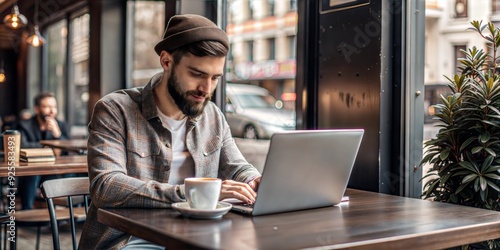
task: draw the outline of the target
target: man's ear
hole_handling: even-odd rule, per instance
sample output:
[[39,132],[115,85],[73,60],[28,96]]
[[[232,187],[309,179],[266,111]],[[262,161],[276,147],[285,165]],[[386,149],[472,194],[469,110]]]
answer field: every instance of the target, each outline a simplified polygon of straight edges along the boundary
[[172,67],[173,63],[173,59],[172,55],[168,52],[164,50],[160,53],[160,63],[162,67],[165,71],[169,71]]

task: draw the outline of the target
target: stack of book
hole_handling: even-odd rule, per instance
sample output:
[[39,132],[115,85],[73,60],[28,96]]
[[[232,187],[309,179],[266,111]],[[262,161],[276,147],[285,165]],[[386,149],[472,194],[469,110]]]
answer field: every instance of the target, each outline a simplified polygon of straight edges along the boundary
[[24,149],[20,149],[20,160],[26,162],[38,162],[55,161],[55,156],[53,150],[50,148],[28,148]]

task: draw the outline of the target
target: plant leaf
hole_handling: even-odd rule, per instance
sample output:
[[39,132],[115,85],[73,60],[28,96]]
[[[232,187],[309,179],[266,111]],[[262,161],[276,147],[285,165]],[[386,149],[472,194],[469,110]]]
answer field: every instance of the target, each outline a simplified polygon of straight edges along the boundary
[[[454,193],[455,194],[459,194],[464,188],[468,186],[468,183],[464,183],[462,184],[458,187]],[[455,202],[456,204],[456,200],[455,198]]]
[[486,182],[489,184],[487,185],[494,189],[498,192],[500,192],[500,188],[494,183],[490,181]]
[[443,160],[447,159],[449,155],[450,151],[450,149],[447,149],[443,150],[440,154],[440,159]]
[[477,174],[473,173],[474,174],[470,174],[466,176],[462,179],[462,183],[466,184],[476,179],[478,176]]
[[459,163],[459,165],[469,170],[474,173],[478,173],[479,172],[476,166],[467,161],[463,161]]
[[491,156],[496,157],[496,155],[495,151],[490,148],[484,148],[485,151]]
[[480,151],[484,148],[481,146],[477,146],[473,148],[472,148],[471,152],[474,154],[476,154],[480,152],[482,152]]
[[481,190],[484,190],[482,191],[486,190],[487,184],[487,182],[485,178],[481,176],[479,178]]
[[489,132],[487,130],[485,133],[481,134],[480,138],[480,142],[484,144],[485,143],[489,141],[490,137],[491,137]]
[[472,137],[471,137],[469,138],[463,143],[462,144],[460,148],[460,151],[462,151],[471,143],[476,139]]
[[487,157],[486,158],[482,165],[482,170],[487,170],[491,165],[494,159],[494,157],[490,155]]

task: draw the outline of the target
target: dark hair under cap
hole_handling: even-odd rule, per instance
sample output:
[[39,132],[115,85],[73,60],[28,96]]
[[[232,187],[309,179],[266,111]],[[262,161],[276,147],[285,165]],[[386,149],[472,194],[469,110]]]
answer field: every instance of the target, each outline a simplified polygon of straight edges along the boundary
[[202,16],[191,14],[185,14],[183,15],[176,15],[170,18],[163,37],[163,40],[156,44],[154,48],[157,54],[160,55],[161,51],[165,50],[171,52],[178,48],[195,42],[204,41],[217,41],[224,45],[229,51],[229,41],[226,33],[210,20]]

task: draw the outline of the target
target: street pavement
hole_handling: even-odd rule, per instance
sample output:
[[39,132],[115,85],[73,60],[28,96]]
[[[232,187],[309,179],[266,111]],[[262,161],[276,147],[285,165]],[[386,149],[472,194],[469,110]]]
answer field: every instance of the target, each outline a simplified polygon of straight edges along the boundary
[[270,144],[270,140],[254,140],[248,139],[234,138],[237,145],[241,152],[244,156],[248,162],[255,166],[260,172],[262,172]]

